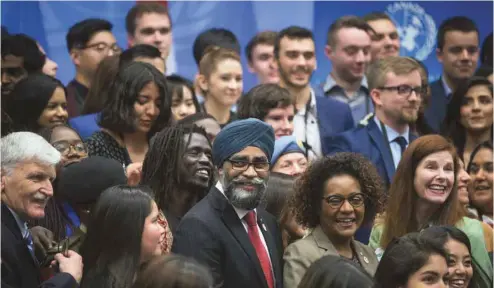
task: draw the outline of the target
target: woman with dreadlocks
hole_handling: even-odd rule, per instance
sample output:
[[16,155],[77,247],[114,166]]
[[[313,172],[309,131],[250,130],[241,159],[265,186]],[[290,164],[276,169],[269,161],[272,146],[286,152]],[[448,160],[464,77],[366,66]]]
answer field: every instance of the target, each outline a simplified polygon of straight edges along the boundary
[[214,182],[214,177],[212,159],[211,144],[204,129],[191,124],[168,127],[157,133],[151,141],[151,146],[145,158],[143,165],[141,183],[151,187],[155,195],[155,200],[160,210],[165,214],[173,234],[182,217],[198,202],[207,194]]

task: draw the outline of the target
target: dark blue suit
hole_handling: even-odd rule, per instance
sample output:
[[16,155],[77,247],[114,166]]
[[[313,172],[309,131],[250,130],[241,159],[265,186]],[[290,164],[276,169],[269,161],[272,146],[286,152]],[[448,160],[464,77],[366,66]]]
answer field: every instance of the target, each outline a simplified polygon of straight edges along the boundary
[[94,114],[83,115],[69,119],[69,124],[72,128],[78,132],[81,137],[83,141],[87,140],[93,133],[98,131],[101,129],[97,124],[99,113]]
[[447,97],[443,84],[441,79],[438,80],[430,84],[431,90],[431,97],[428,106],[425,111],[425,117],[426,121],[433,130],[437,133],[439,133],[442,123],[446,115],[447,106],[451,97]]
[[321,146],[323,154],[327,154],[325,141],[334,135],[353,129],[355,126],[351,110],[348,104],[323,96],[322,91],[314,89],[316,100],[316,106],[319,130],[321,141]]

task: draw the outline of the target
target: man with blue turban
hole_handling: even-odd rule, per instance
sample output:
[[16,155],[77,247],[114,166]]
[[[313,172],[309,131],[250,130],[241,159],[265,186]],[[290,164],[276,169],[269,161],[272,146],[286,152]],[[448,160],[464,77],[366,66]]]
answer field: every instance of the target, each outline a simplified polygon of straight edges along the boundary
[[281,288],[283,283],[281,262],[282,252],[281,236],[275,217],[257,207],[265,192],[270,169],[270,160],[273,153],[275,136],[271,126],[257,119],[251,118],[232,122],[222,129],[215,139],[212,150],[213,162],[219,173],[219,180],[206,196],[183,217],[174,236],[172,252],[194,258],[210,268],[214,279],[214,287],[230,287],[249,288],[254,287]]

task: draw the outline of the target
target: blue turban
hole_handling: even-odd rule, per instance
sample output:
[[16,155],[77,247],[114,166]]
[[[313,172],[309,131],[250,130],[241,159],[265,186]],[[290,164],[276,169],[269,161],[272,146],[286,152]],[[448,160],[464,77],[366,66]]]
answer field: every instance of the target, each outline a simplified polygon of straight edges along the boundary
[[212,147],[213,161],[216,167],[221,167],[225,161],[232,155],[241,151],[249,146],[257,147],[265,153],[268,159],[271,159],[274,147],[274,142],[275,138],[273,128],[269,125],[260,120],[252,118],[247,119],[238,120],[231,123],[224,127],[216,137]]
[[284,154],[293,153],[297,153],[295,152],[301,153],[305,155],[305,150],[301,142],[297,140],[295,136],[283,136],[278,139],[275,142],[274,150],[273,155],[271,159],[271,167],[273,167],[280,157],[284,155]]

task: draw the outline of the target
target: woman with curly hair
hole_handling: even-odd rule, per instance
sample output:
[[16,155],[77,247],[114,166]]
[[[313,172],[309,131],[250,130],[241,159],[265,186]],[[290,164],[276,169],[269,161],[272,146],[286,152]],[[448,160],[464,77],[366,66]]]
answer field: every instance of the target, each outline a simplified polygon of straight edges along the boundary
[[297,182],[295,194],[290,203],[297,221],[305,227],[314,229],[308,236],[293,243],[286,248],[284,255],[284,288],[297,287],[308,268],[318,259],[327,255],[335,255],[349,259],[366,270],[372,276],[378,264],[375,254],[369,247],[353,239],[357,230],[364,221],[373,217],[374,211],[384,193],[383,186],[378,173],[369,160],[358,154],[352,153],[338,153],[332,156],[318,159],[308,168]]

